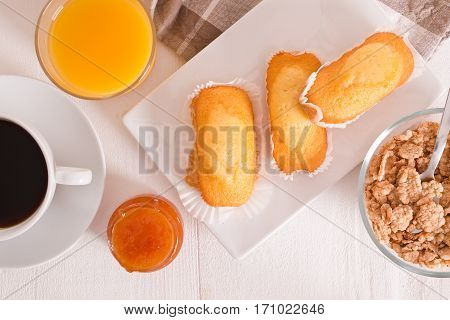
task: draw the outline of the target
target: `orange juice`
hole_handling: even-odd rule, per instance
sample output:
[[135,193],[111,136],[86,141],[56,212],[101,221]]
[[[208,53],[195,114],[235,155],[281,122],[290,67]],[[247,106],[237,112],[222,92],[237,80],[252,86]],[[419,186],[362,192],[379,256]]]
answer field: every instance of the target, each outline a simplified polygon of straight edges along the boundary
[[146,12],[138,0],[68,0],[55,15],[49,31],[48,50],[51,62],[58,75],[60,85],[76,95],[87,97],[99,97],[110,96],[123,91],[137,83],[148,68],[150,67],[154,42],[152,25]]

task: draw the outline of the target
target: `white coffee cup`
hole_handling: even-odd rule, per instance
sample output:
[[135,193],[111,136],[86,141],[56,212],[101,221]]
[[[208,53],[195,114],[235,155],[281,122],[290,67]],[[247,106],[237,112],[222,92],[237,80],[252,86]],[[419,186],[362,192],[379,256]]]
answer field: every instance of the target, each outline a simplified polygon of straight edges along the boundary
[[92,180],[92,171],[88,169],[56,166],[51,148],[43,136],[35,129],[18,120],[2,114],[0,112],[0,120],[5,120],[16,124],[24,129],[32,136],[39,146],[44,156],[46,163],[48,175],[48,182],[46,194],[39,207],[35,210],[33,214],[24,221],[11,227],[5,228],[0,228],[0,241],[8,240],[18,236],[30,229],[44,214],[52,202],[57,185],[81,186],[90,184]]

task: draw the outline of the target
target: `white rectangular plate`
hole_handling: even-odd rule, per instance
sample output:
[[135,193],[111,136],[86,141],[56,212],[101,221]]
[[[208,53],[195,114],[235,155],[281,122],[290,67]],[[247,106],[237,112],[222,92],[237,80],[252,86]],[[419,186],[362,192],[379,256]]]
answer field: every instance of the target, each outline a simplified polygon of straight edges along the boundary
[[[265,104],[265,74],[268,60],[276,51],[283,50],[309,51],[315,53],[322,62],[335,59],[343,52],[363,41],[366,37],[389,26],[389,21],[383,11],[375,1],[346,0],[265,0],[240,20],[211,44],[181,68],[170,78],[143,100],[124,117],[124,123],[139,142],[139,128],[143,126],[159,127],[163,125],[176,126],[180,124],[178,120],[191,124],[190,113],[185,100],[197,85],[210,81],[227,82],[236,78],[244,78],[261,87],[261,106],[255,106],[255,113],[263,112],[263,124],[268,120]],[[267,206],[251,219],[242,215],[233,215],[223,223],[207,223],[208,227],[235,258],[242,258],[320,193],[339,180],[360,163],[372,142],[381,131],[404,115],[429,107],[444,89],[429,70],[419,61],[419,71],[405,84],[354,123],[343,129],[333,129],[333,162],[327,171],[312,178],[305,175],[296,175],[293,181],[285,180],[277,174],[262,173],[276,185]],[[153,160],[161,169],[162,157]],[[173,175],[169,172],[169,179],[173,182]]]

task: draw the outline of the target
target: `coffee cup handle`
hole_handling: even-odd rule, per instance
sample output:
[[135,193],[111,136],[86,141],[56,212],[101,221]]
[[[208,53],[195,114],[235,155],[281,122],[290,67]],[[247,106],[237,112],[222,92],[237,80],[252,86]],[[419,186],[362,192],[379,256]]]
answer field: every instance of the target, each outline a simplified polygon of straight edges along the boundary
[[68,167],[57,166],[55,172],[55,179],[57,184],[66,185],[76,186],[87,185],[91,183],[92,179],[92,171],[88,169]]

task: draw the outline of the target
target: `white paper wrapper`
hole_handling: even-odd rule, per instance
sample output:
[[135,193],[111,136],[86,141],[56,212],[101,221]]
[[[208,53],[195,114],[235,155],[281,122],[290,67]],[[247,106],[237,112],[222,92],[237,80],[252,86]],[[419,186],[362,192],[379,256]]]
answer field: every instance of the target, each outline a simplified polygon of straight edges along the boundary
[[[273,185],[265,179],[257,177],[252,195],[247,203],[238,207],[213,207],[208,205],[203,199],[200,192],[197,188],[191,186],[184,181],[175,185],[183,204],[190,214],[202,222],[211,223],[224,223],[230,215],[240,215],[249,219],[260,213],[269,204],[273,191]],[[241,78],[237,78],[229,82],[223,83],[215,82],[211,81],[205,84],[198,85],[188,97],[187,103],[186,107],[190,108],[192,100],[204,89],[221,85],[232,86],[238,87],[246,91],[253,104],[255,133],[257,150],[258,166],[260,166],[262,154],[260,151],[262,140],[261,133],[258,129],[261,127],[262,117],[261,95],[258,87],[254,84]]]
[[[333,145],[332,142],[332,134],[331,130],[327,129],[327,150],[325,159],[321,166],[314,171],[313,172],[309,172],[305,170],[298,170],[289,174],[284,173],[279,167],[272,155],[274,150],[273,137],[270,133],[270,144],[271,148],[270,152],[271,156],[270,165],[271,169],[276,170],[283,179],[293,181],[295,175],[301,174],[305,174],[312,178],[316,175],[325,171],[328,169],[333,159],[332,156]],[[277,50],[267,61],[267,66],[275,56],[281,53],[288,53],[297,56],[301,55],[305,53],[310,53],[314,54],[313,52],[292,50]],[[266,82],[266,92],[267,90],[267,80]]]
[[199,190],[189,185],[184,181],[176,185],[176,187],[183,205],[187,210],[191,214],[197,219],[208,224],[219,223],[223,223],[232,215],[242,215],[249,219],[250,219],[258,214],[268,205],[272,195],[273,189],[273,185],[265,179],[260,178],[255,181],[255,187],[252,195],[247,203],[239,207],[213,207],[208,205],[202,198]]
[[[317,115],[311,120],[314,122],[323,127],[330,128],[339,128],[341,129],[354,122],[360,118],[364,114],[368,111],[362,113],[352,119],[345,122],[336,124],[332,124],[321,121],[323,118],[323,113],[320,107],[312,103],[308,100],[307,95],[314,83],[320,70],[327,66],[333,62],[339,60],[345,53],[362,44],[370,35],[368,35],[364,40],[356,44],[347,50],[341,55],[337,58],[329,61],[325,63],[315,72],[311,74],[307,81],[306,87],[302,93],[299,98],[300,103],[315,110]],[[424,67],[423,60],[419,58],[419,54],[411,44],[408,38],[408,33],[404,34],[404,30],[400,30],[395,27],[382,27],[373,33],[386,32],[391,32],[396,34],[401,35],[405,43],[411,51],[414,59],[414,68],[413,72],[410,77],[403,85],[408,82],[417,77],[423,71]]]

